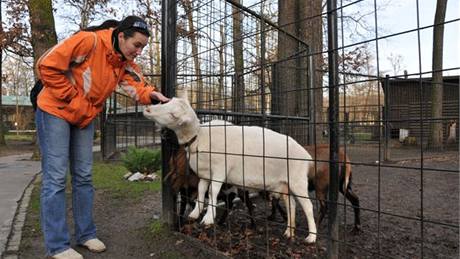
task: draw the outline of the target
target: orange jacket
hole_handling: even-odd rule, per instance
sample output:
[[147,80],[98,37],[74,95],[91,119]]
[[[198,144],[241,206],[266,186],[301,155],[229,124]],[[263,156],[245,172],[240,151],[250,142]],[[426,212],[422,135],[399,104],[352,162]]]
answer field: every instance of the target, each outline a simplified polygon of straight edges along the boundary
[[40,76],[44,86],[38,97],[38,107],[43,110],[81,128],[86,127],[97,115],[101,111],[105,101],[119,84],[127,94],[143,104],[151,104],[150,93],[156,89],[145,81],[138,66],[133,61],[123,61],[121,55],[116,52],[112,44],[112,29],[93,32],[81,31],[56,45],[39,60],[37,64]]

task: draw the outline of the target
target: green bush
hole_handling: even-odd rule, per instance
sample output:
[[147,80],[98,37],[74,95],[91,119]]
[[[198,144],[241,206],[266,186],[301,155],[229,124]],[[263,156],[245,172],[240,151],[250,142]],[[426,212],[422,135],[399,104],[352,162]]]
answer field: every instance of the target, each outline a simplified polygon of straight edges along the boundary
[[139,172],[144,174],[148,174],[153,173],[157,171],[161,168],[161,153],[159,149],[152,150],[152,149],[143,148],[139,149],[139,148],[130,147],[125,155],[122,156],[123,165],[131,172],[134,173]]

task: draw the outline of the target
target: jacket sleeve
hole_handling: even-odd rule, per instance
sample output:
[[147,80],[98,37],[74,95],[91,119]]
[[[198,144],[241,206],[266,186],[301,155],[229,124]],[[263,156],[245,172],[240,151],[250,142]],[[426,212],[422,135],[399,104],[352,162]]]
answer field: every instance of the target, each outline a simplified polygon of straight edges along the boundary
[[119,85],[121,86],[125,93],[129,95],[130,97],[143,104],[151,104],[152,102],[150,95],[151,91],[156,91],[155,87],[146,82],[138,66],[133,62],[129,62],[125,69],[125,71],[122,77]]
[[68,102],[76,95],[79,93],[69,77],[69,68],[72,63],[79,63],[83,62],[86,56],[90,54],[94,47],[95,39],[91,32],[80,32],[61,42],[55,46],[43,57],[39,61],[38,67],[40,74],[40,78],[44,83],[45,86],[49,88],[50,92],[55,98]]

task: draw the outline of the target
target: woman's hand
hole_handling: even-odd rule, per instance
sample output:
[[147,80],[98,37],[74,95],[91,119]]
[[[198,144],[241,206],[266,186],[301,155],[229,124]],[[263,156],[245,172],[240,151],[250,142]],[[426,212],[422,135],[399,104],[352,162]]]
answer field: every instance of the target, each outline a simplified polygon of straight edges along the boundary
[[165,103],[170,101],[170,99],[166,97],[161,93],[156,91],[152,91],[150,94],[151,99],[159,101],[162,103]]

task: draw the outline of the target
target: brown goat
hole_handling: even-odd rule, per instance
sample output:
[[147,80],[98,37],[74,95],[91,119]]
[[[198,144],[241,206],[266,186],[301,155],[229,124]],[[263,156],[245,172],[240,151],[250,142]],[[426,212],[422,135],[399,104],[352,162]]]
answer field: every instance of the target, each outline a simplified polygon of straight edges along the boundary
[[[327,211],[327,203],[326,203],[329,184],[329,145],[325,144],[315,146],[303,146],[305,148],[316,162],[311,164],[312,167],[309,176],[309,191],[315,190],[316,198],[319,202],[320,207],[319,214],[318,225],[320,225]],[[353,207],[355,216],[355,225],[353,230],[354,234],[360,231],[360,216],[359,199],[352,189],[352,174],[350,161],[349,157],[345,154],[343,147],[339,148],[339,175],[340,183],[339,190],[351,203]],[[269,218],[271,220],[275,219],[276,210],[279,210],[284,219],[286,219],[285,212],[281,207],[278,200],[274,199],[272,201],[272,213]]]
[[[182,197],[181,198],[179,214],[181,220],[182,218],[183,220],[187,202],[192,206],[194,206],[198,191],[199,176],[189,167],[185,148],[183,146],[179,146],[177,150],[171,155],[169,162],[169,173],[165,176],[165,180],[171,177],[171,186],[174,192]],[[229,212],[233,207],[233,200],[237,195],[243,201],[244,201],[249,211],[251,223],[251,227],[255,229],[255,225],[253,217],[253,204],[249,197],[249,192],[237,189],[237,194],[229,190],[233,187],[227,184],[223,184],[221,191],[218,196],[218,200],[224,201],[226,209],[224,211],[218,223],[219,225],[223,225],[225,222]]]

